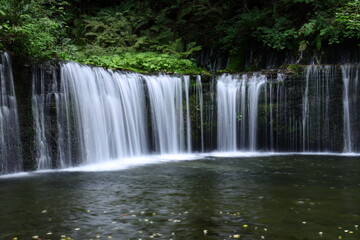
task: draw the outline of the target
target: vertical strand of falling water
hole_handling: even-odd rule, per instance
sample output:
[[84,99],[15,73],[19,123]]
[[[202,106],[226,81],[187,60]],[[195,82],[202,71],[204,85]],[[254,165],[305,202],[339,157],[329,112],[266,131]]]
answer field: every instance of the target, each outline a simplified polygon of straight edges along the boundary
[[6,119],[7,115],[6,116],[7,108],[7,92],[6,88],[8,79],[8,75],[6,73],[7,70],[5,64],[6,58],[5,60],[4,54],[1,54],[0,75],[0,85],[1,89],[0,96],[0,105],[1,109],[0,114],[0,165],[0,174],[4,173],[8,173],[9,171],[8,153],[7,138],[6,130],[8,126],[7,125]]
[[208,109],[208,121],[209,125],[211,128],[210,132],[211,146],[214,148],[216,148],[214,141],[214,134],[217,138],[217,130],[215,133],[213,126],[219,124],[216,122],[215,124],[215,118],[214,116],[216,112],[215,109],[217,105],[216,99],[217,91],[216,93],[217,83],[216,79],[214,76],[211,78],[210,87],[210,107],[206,108]]
[[268,146],[269,139],[268,138],[268,104],[268,84],[265,84],[264,91],[264,124],[263,122],[264,132],[263,136],[264,138],[264,147],[267,151],[269,149]]
[[[358,90],[359,84],[360,64],[355,64],[353,65],[354,71],[354,77],[353,75],[354,83],[352,98],[353,100],[354,118],[355,122],[354,127],[354,131],[355,131],[354,135],[356,136],[354,140],[359,143],[360,139],[360,131],[359,124],[355,124],[360,122],[360,114],[358,105],[359,97]],[[358,152],[360,151],[360,147],[359,144],[356,144],[353,151]]]
[[325,104],[323,112],[324,119],[323,130],[324,141],[323,146],[323,150],[327,151],[330,146],[330,135],[329,137],[330,129],[330,123],[329,108],[330,98],[329,85],[329,81],[333,78],[332,73],[332,68],[328,67],[327,68],[325,74],[326,74],[325,79],[328,79],[328,81],[324,81],[324,86],[323,93],[325,97]]
[[289,134],[288,138],[289,136],[289,140],[288,143],[289,141],[288,149],[291,149],[293,145],[292,137],[293,137],[292,133],[293,129],[293,121],[292,116],[289,116]]
[[322,83],[324,79],[322,76],[325,72],[323,68],[324,67],[320,67],[315,73],[315,91],[314,89],[315,96],[317,100],[313,105],[314,105],[314,109],[312,110],[316,111],[311,113],[314,115],[314,127],[311,132],[314,132],[315,136],[315,142],[314,147],[315,151],[320,151],[321,143],[321,131],[322,125],[321,127],[320,121],[322,120],[322,116],[321,114],[323,97],[322,90]]
[[201,152],[204,152],[204,133],[203,110],[203,91],[202,86],[201,77],[199,74],[196,78],[196,91],[198,98],[199,102],[200,114],[200,121],[201,139]]
[[[359,80],[360,68],[360,64],[355,64],[354,67],[355,74],[354,79],[354,83],[353,100],[353,105],[355,117],[355,121],[358,123],[359,123],[360,119],[360,114],[358,105],[359,97],[358,90],[359,92],[358,86],[359,88]],[[360,139],[360,131],[359,124],[355,124],[354,125],[354,131],[356,131],[356,136],[358,137],[354,140],[359,143]],[[360,147],[359,144],[356,144],[355,148],[354,146],[354,151],[358,152],[360,151]]]
[[334,86],[335,75],[334,77],[335,67],[333,66],[327,66],[326,75],[326,79],[327,79],[325,83],[326,87],[325,88],[325,111],[324,116],[325,114],[324,134],[326,140],[325,143],[325,148],[323,148],[323,150],[328,151],[332,145],[331,140],[330,125],[331,118],[330,113],[330,105],[331,101],[330,92],[330,87]]
[[295,145],[293,150],[291,151],[299,151],[300,147],[301,137],[301,119],[299,119],[295,116],[293,117],[296,119],[295,124]]
[[342,76],[343,84],[343,125],[344,131],[343,129],[344,147],[344,152],[352,152],[351,128],[350,124],[350,120],[351,114],[350,116],[349,95],[350,75],[350,66],[351,65],[347,64],[345,65],[341,65]]
[[[179,78],[178,84],[175,85],[175,117],[175,121],[173,121],[173,125],[176,133],[174,136],[168,135],[169,139],[174,139],[174,137],[179,136],[179,142],[178,140],[179,145],[174,148],[174,149],[167,153],[176,153],[181,152],[185,150],[185,126],[184,122],[183,101],[183,89],[184,85],[183,83],[183,79]],[[178,142],[176,138],[174,142]]]
[[357,103],[358,99],[358,95],[357,94],[358,90],[359,72],[359,64],[344,64],[346,65],[341,65],[341,69],[343,81],[344,88],[343,95],[343,106],[344,112],[343,116],[344,126],[344,152],[353,152],[358,151],[358,147],[354,143],[358,141],[359,136],[359,132],[358,124],[356,124],[359,120],[359,115]]
[[310,75],[312,69],[313,68],[308,66],[308,67],[305,68],[305,82],[306,80],[305,90],[303,95],[302,108],[302,132],[303,130],[302,139],[302,151],[306,151],[307,150],[306,146],[307,140],[306,142],[307,134],[306,135],[307,127],[307,123],[309,116],[309,111],[308,100]]
[[[271,97],[274,106],[271,108],[271,114],[272,124],[271,122],[272,130],[272,149],[270,150],[274,151],[276,149],[283,148],[284,144],[288,144],[288,141],[283,141],[287,138],[284,138],[286,132],[284,132],[284,127],[287,126],[288,116],[283,113],[287,113],[287,98],[285,86],[285,75],[280,73],[277,74],[276,84],[272,91],[273,92]],[[274,117],[273,108],[274,108],[276,113],[275,120],[276,125],[274,124]],[[276,135],[274,137],[274,130]],[[274,125],[275,125],[275,129],[274,129]]]
[[35,124],[35,140],[37,167],[38,169],[42,169],[51,168],[51,161],[50,148],[49,150],[50,145],[48,142],[46,131],[48,128],[48,122],[46,116],[46,92],[44,74],[41,70],[36,69],[33,71],[32,82],[32,108],[33,116]]
[[332,134],[330,132],[330,102],[332,98],[330,96],[329,84],[333,85],[334,77],[332,73],[334,68],[333,66],[310,66],[305,69],[305,74],[306,84],[304,88],[302,112],[302,139],[303,151],[308,151],[312,150],[317,151],[321,151],[330,150],[332,145],[330,139]]
[[266,77],[263,75],[256,76],[252,76],[249,82],[250,85],[248,94],[249,104],[250,109],[249,112],[249,150],[251,151],[255,151],[257,146],[257,140],[258,110],[258,103],[261,89],[263,85],[266,81]]
[[273,120],[273,105],[274,105],[272,97],[272,84],[270,81],[269,86],[269,98],[270,114],[270,122],[269,120],[270,128],[270,151],[273,151],[274,149],[274,137]]
[[280,115],[281,105],[283,101],[282,101],[280,92],[282,87],[282,83],[278,83],[280,84],[277,84],[276,93],[276,130],[277,136],[276,143],[276,147],[279,148],[280,144],[280,140],[281,138],[279,134],[280,134]]
[[[282,116],[287,116],[284,119],[283,127],[285,134],[286,134],[288,130],[290,125],[289,126],[289,122],[291,115],[290,117],[287,113],[288,100],[287,91],[286,93],[285,88],[286,87],[282,88],[282,93],[284,96],[285,101],[283,102],[286,104],[283,104],[283,109],[281,113]],[[286,147],[289,148],[289,141],[287,141],[288,146]]]
[[247,96],[246,92],[247,88],[247,84],[245,78],[245,74],[240,82],[240,102],[241,106],[240,111],[241,109],[241,116],[240,114],[241,119],[240,144],[240,149],[246,149],[247,145],[246,142],[248,131],[246,124],[248,120],[247,117],[247,107],[246,96]]
[[59,93],[56,99],[57,108],[58,124],[58,134],[59,138],[58,149],[59,154],[58,158],[60,161],[60,168],[64,168],[68,166],[72,166],[74,164],[73,155],[72,132],[71,109],[71,105],[69,93],[68,89],[69,89],[67,81],[62,81],[60,85]]
[[291,146],[289,150],[290,151],[294,151],[296,144],[296,121],[295,117],[293,113],[291,113],[291,124],[292,122],[291,129]]
[[241,105],[242,101],[241,96],[241,81],[238,82],[239,85],[237,89],[236,98],[236,127],[237,131],[236,140],[238,143],[237,142],[237,147],[240,149],[242,149],[242,146],[241,137],[243,133],[242,132],[241,124],[242,122]]
[[186,130],[187,136],[187,152],[190,153],[191,151],[191,129],[190,112],[189,95],[189,76],[184,76],[183,78],[185,95],[186,107],[186,126],[187,132]]
[[323,148],[324,149],[325,149],[326,143],[325,144],[326,139],[324,138],[326,122],[326,117],[325,113],[326,109],[326,102],[325,104],[326,98],[326,85],[328,73],[328,69],[325,65],[323,72],[324,77],[321,77],[318,82],[319,82],[318,87],[319,87],[318,92],[321,99],[319,102],[318,110],[319,112],[319,116],[317,120],[317,131],[318,141],[317,139],[318,145],[316,151],[321,152]]
[[214,126],[212,129],[212,141],[214,149],[216,149],[217,145],[218,133],[217,128],[218,124],[220,124],[216,121],[218,121],[217,114],[218,109],[217,100],[218,95],[217,90],[217,77],[214,76],[212,79],[212,85],[211,83],[212,88],[211,92],[212,92],[211,96],[212,106],[211,110],[212,114],[211,116],[212,118],[212,122],[216,124],[212,125],[217,127],[216,128]]
[[7,53],[0,53],[0,85],[1,89],[0,96],[0,174],[7,173],[17,172],[23,169],[21,149],[21,145],[19,123],[18,117],[16,96],[15,92],[13,74],[12,69],[12,65],[10,57]]
[[[69,129],[70,120],[69,119],[69,113],[66,107],[64,107],[64,99],[64,93],[61,93],[61,85],[59,88],[59,82],[57,81],[55,71],[53,71],[52,78],[51,91],[51,95],[53,95],[55,102],[56,114],[57,136],[57,164],[59,168],[64,168],[71,165],[72,161],[72,151],[71,144],[70,140],[71,136]],[[52,98],[48,98],[47,102],[51,102]]]
[[[286,136],[286,129],[288,125],[288,115],[286,115],[287,101],[287,95],[285,89],[284,83],[282,81],[282,86],[280,89],[280,95],[282,100],[281,109],[279,112],[279,122],[281,127],[281,131],[284,136]],[[286,141],[286,144],[288,144],[288,141]]]

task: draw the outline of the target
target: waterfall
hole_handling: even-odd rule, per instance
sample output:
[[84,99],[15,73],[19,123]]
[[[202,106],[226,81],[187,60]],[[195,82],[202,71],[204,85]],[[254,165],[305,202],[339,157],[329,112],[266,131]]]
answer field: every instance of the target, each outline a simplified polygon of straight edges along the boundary
[[258,103],[261,87],[265,84],[266,80],[266,76],[264,75],[255,75],[257,76],[252,76],[249,80],[249,85],[250,85],[248,90],[249,108],[250,108],[249,113],[249,150],[251,151],[255,151],[257,146],[257,135],[258,113]]
[[272,85],[270,82],[269,87],[269,103],[270,105],[269,110],[270,114],[269,118],[270,132],[270,151],[273,151],[274,149],[274,139],[273,122],[273,100]]
[[[304,69],[304,81],[300,81],[298,76],[287,77],[280,73],[267,76],[261,74],[243,75],[234,75],[224,74],[203,84],[200,75],[192,79],[188,76],[170,75],[146,75],[114,71],[72,63],[64,63],[60,65],[60,72],[38,69],[33,72],[33,114],[35,123],[36,155],[38,169],[61,168],[82,164],[95,163],[151,154],[175,154],[214,149],[221,151],[255,151],[264,150],[277,151],[356,152],[360,149],[354,144],[360,140],[359,126],[360,114],[357,108],[359,72],[359,65],[323,66],[309,66]],[[217,148],[213,143],[213,139],[217,141]]]
[[[217,82],[217,106],[218,110],[217,114],[218,118],[218,150],[223,151],[236,151],[239,145],[241,150],[246,150],[255,151],[257,148],[258,102],[261,88],[266,83],[266,76],[264,75],[255,74],[251,76],[245,75],[240,76],[234,75],[221,75]],[[238,136],[240,136],[240,144],[238,144]]]
[[47,82],[45,76],[45,71],[40,71],[34,69],[32,79],[32,109],[34,121],[35,129],[35,140],[37,165],[39,169],[51,168],[52,159],[50,145],[48,141],[51,137],[50,129],[52,129],[48,113],[50,111],[51,97],[57,94],[56,87],[57,89],[56,79],[52,79]]
[[13,79],[12,66],[11,62],[10,57],[7,53],[0,53],[0,123],[0,174],[6,173],[17,172],[22,170],[22,161],[21,146],[19,124],[18,118],[16,97],[15,92]]
[[200,126],[201,144],[201,151],[204,152],[204,123],[203,110],[204,106],[203,99],[203,91],[201,79],[201,76],[197,76],[196,79],[196,95],[199,103],[200,117]]
[[[178,153],[186,151],[191,152],[191,128],[190,117],[189,94],[189,76],[181,77],[172,77],[165,75],[161,75],[159,76],[143,76],[148,90],[150,103],[152,126],[156,151],[157,152],[162,154],[169,153]],[[185,117],[183,108],[184,102],[185,97],[186,115]],[[186,119],[186,123],[184,123],[184,119]]]
[[330,113],[333,109],[331,102],[335,100],[336,94],[333,92],[335,87],[335,79],[336,67],[328,65],[329,66],[309,66],[305,68],[305,84],[302,105],[302,151],[315,151],[319,152],[332,150],[332,133],[334,133],[333,128],[334,122]]
[[347,64],[345,65],[341,65],[342,78],[343,82],[343,126],[344,152],[352,152],[357,148],[354,146],[355,138],[355,132],[357,124],[358,117],[356,116],[358,108],[357,105],[358,84],[359,80],[359,73],[360,65],[353,65]]
[[237,113],[236,107],[237,101],[237,95],[238,87],[240,83],[229,75],[223,75],[218,79],[217,86],[217,99],[218,119],[217,123],[218,127],[218,149],[222,151],[236,151],[237,147],[236,145],[237,127],[236,121]]
[[56,72],[49,74],[42,70],[35,71],[33,78],[33,112],[35,123],[38,169],[61,168],[88,163],[96,163],[149,154],[155,145],[155,153],[172,153],[191,152],[191,129],[189,95],[189,76],[175,77],[165,75],[155,76],[147,76],[135,73],[126,73],[114,71],[72,63],[61,64],[60,76],[56,76]]

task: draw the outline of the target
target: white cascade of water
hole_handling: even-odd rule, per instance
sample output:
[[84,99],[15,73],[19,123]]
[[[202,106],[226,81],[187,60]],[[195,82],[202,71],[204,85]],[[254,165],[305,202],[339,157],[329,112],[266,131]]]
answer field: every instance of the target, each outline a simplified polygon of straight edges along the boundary
[[274,106],[273,99],[273,95],[272,91],[273,87],[271,82],[269,85],[269,105],[270,103],[269,112],[270,112],[269,116],[270,134],[270,151],[273,151],[274,149],[274,132],[273,121],[274,123],[273,116],[273,104]]
[[36,151],[35,156],[37,161],[37,165],[38,169],[45,169],[51,167],[52,158],[51,154],[50,143],[49,144],[50,138],[49,133],[50,125],[49,118],[47,114],[49,111],[49,105],[51,101],[51,96],[56,95],[58,91],[57,90],[56,78],[51,81],[46,82],[45,76],[45,72],[38,70],[34,70],[32,80],[32,109],[35,128],[35,147]]
[[217,115],[218,137],[217,135],[218,143],[218,150],[223,151],[236,151],[237,147],[237,140],[236,142],[237,134],[237,111],[236,107],[237,105],[238,87],[240,86],[240,82],[231,75],[223,75],[218,79],[217,86],[217,108],[218,112]]
[[74,165],[96,163],[150,154],[153,145],[156,153],[167,154],[191,152],[191,127],[189,95],[190,77],[176,77],[164,75],[156,76],[146,76],[135,73],[125,73],[71,63],[61,64],[59,77],[54,73],[47,77],[45,71],[38,71],[33,78],[33,112],[35,123],[38,169],[70,167]]
[[22,162],[21,145],[19,125],[17,108],[17,104],[15,92],[13,79],[12,66],[10,56],[6,53],[0,53],[0,174],[5,173],[10,173],[17,172],[22,170]]
[[344,148],[343,152],[355,152],[354,139],[354,132],[357,130],[353,123],[356,117],[357,109],[357,96],[359,77],[360,65],[344,64],[346,65],[341,65],[342,78],[343,82],[343,128]]
[[257,137],[258,115],[258,102],[261,88],[265,84],[266,80],[266,76],[264,75],[253,75],[249,80],[248,78],[249,86],[248,90],[249,110],[249,149],[250,151],[254,151],[256,150],[257,142]]
[[306,80],[302,103],[302,151],[316,151],[318,152],[331,150],[333,144],[331,142],[332,136],[332,129],[330,129],[332,118],[330,117],[331,97],[334,98],[334,93],[330,93],[330,87],[335,87],[334,82],[335,66],[328,65],[326,66],[309,66],[305,68],[305,82]]
[[[140,75],[120,73],[100,68],[93,68],[73,63],[66,63],[61,66],[60,83],[55,77],[49,87],[44,86],[44,80],[35,75],[33,82],[33,111],[36,124],[36,135],[38,168],[43,169],[57,167],[67,167],[82,163],[93,163],[128,157],[137,156],[148,153],[147,132],[147,123],[145,98],[143,81]],[[55,116],[49,116],[50,107],[56,108]],[[51,146],[50,138],[56,138],[56,147]],[[55,151],[57,153],[56,157],[51,154]],[[56,119],[51,122],[51,118]]]
[[201,76],[197,76],[196,79],[196,94],[199,102],[200,114],[200,125],[201,143],[201,151],[204,152],[204,126],[203,109],[204,105],[203,100],[203,91],[202,87]]
[[220,76],[217,82],[217,95],[218,123],[218,150],[223,151],[237,151],[239,145],[241,150],[246,150],[255,151],[257,146],[258,105],[260,93],[262,88],[266,81],[266,75],[255,74],[251,76],[245,75],[240,76],[236,75],[224,75]]
[[[189,94],[189,76],[179,77],[172,77],[165,75],[161,75],[159,76],[143,76],[145,80],[148,91],[150,104],[153,134],[155,144],[156,152],[163,154],[168,153],[178,153],[186,151],[191,153],[191,128],[190,117]],[[184,110],[183,108],[184,102],[185,100],[186,112],[186,116],[184,116]],[[185,118],[186,123],[183,122]]]
[[308,94],[309,90],[310,72],[311,68],[307,67],[305,68],[305,72],[306,78],[305,76],[306,81],[305,90],[303,95],[302,106],[302,147],[303,149],[301,150],[305,151],[307,149],[306,146],[307,141],[306,140],[306,136],[309,134],[306,134],[307,127],[307,123],[309,116],[309,96],[308,98],[309,92]]

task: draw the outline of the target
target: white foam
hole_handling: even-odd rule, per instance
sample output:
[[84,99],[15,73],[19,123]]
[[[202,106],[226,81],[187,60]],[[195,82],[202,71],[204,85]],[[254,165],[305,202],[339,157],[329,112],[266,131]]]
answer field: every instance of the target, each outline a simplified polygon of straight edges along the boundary
[[213,151],[215,152],[206,153],[202,154],[205,156],[214,157],[225,157],[229,158],[236,157],[261,157],[282,156],[297,155],[314,156],[336,156],[355,157],[359,157],[360,153],[346,153],[324,152],[261,152],[241,151],[223,152],[217,151]]
[[30,176],[31,174],[31,172],[17,172],[19,173],[14,173],[2,175],[1,174],[0,179],[13,178],[17,178]]
[[203,154],[206,156],[215,157],[226,157],[230,158],[235,157],[265,157],[277,155],[289,155],[288,153],[272,152],[263,152],[245,151],[238,151],[224,152],[220,152],[217,151],[208,153]]
[[31,172],[22,172],[4,175],[0,176],[0,179],[9,178],[17,178],[35,176],[45,173],[64,172],[97,172],[116,171],[125,170],[130,168],[143,166],[151,164],[158,164],[168,162],[195,160],[203,159],[208,157],[225,158],[262,157],[300,155],[312,156],[333,156],[356,157],[360,157],[360,153],[343,153],[321,152],[254,152],[244,151],[222,152],[214,151],[214,152],[191,154],[173,154],[153,155],[138,157],[124,158],[122,159],[105,161],[92,164],[82,165],[74,167],[62,169],[57,169],[39,170]]
[[167,154],[165,155],[158,155],[139,157],[125,158],[116,160],[101,162],[93,164],[83,165],[75,167],[64,169],[61,171],[76,172],[96,172],[111,171],[115,171],[127,169],[133,167],[142,166],[151,164],[155,164],[165,162],[181,161],[188,160],[194,160],[203,158],[204,156],[193,154]]
[[360,155],[360,153],[348,152],[341,153],[329,152],[293,152],[295,153],[291,153],[291,155],[314,155],[333,156],[337,156],[354,157],[359,157]]

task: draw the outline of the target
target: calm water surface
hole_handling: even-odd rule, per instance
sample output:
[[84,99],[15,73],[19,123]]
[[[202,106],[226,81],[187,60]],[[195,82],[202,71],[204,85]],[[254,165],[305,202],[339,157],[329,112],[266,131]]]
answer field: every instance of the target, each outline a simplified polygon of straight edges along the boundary
[[208,158],[200,160],[164,163],[144,166],[113,172],[67,172],[37,173],[25,177],[0,179],[0,239],[31,239],[35,234],[43,239],[60,239],[62,235],[81,240],[86,239],[178,239],[182,240],[197,239],[269,239],[277,240],[318,239],[359,239],[360,211],[360,157],[316,156],[295,155],[245,158]]

